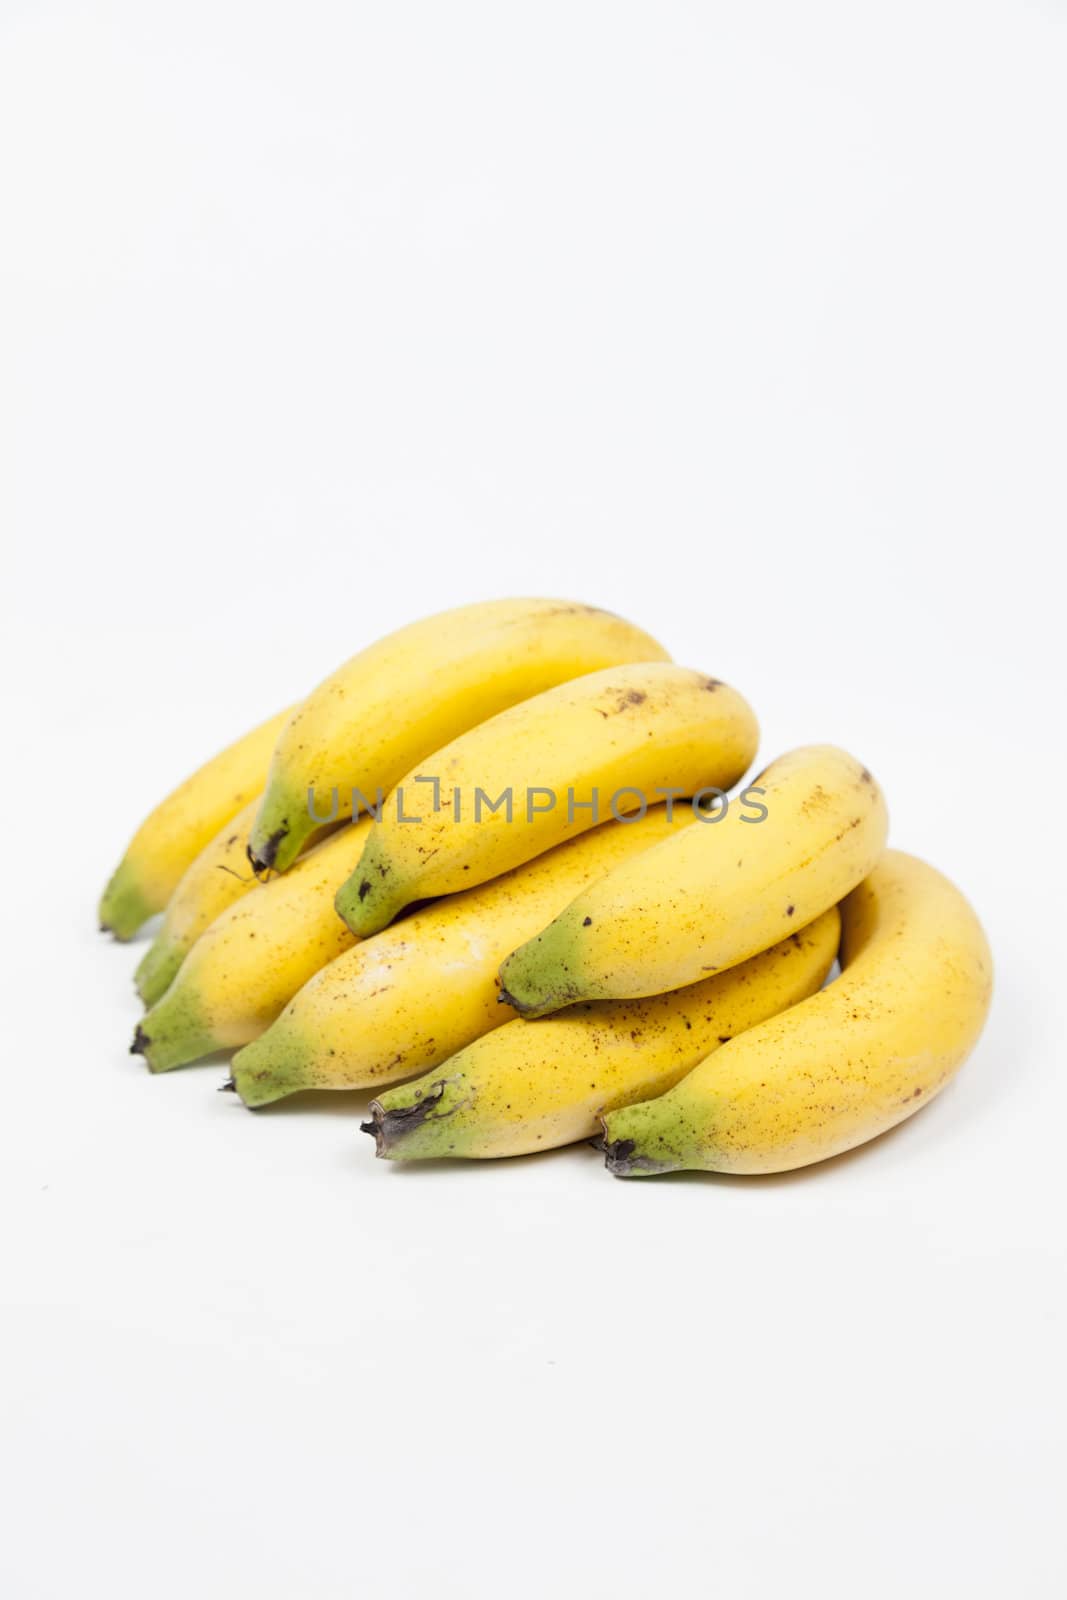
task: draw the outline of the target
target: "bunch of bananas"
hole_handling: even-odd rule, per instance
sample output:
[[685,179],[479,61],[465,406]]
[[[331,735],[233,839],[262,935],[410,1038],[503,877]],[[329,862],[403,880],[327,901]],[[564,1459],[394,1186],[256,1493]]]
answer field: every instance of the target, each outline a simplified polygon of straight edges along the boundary
[[873,1138],[929,1102],[975,1046],[991,1002],[991,955],[979,921],[962,894],[928,864],[885,846],[889,820],[880,786],[864,765],[839,748],[815,744],[786,753],[733,795],[757,753],[758,723],[743,696],[717,679],[674,664],[658,642],[632,624],[586,604],[528,599],[475,604],[415,623],[356,655],[298,705],[256,728],[193,774],[139,828],[100,902],[101,926],[126,940],[158,911],[163,920],[135,975],[147,1008],[131,1046],[155,1073],[234,1049],[229,1086],[252,1108],[304,1090],[384,1088],[364,1125],[384,1158],[493,1157],[542,1150],[595,1136],[614,1174],[635,1177],[683,1168],[734,1173],[778,1172],[819,1161]]

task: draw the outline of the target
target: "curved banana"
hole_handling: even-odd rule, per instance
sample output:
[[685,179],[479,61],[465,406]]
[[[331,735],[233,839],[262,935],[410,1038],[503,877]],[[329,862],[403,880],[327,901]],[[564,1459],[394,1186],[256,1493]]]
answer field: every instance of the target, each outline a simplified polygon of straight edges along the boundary
[[[158,934],[146,952],[135,973],[135,985],[146,1006],[153,1006],[165,993],[193,944],[219,915],[258,885],[259,881],[251,868],[247,852],[250,832],[262,798],[258,797],[228,822],[188,867],[166,907]],[[337,823],[312,837],[312,844],[322,842],[323,836],[348,823]]]
[[370,823],[365,819],[347,826],[303,857],[288,874],[261,885],[222,913],[198,939],[161,1000],[146,1013],[135,1034],[130,1053],[142,1054],[154,1073],[189,1063],[215,1051],[246,1044],[266,1029],[301,986],[321,968],[354,944],[354,938],[333,910],[333,894],[360,854]]
[[498,967],[503,955],[568,902],[583,886],[620,861],[693,821],[688,810],[677,808],[671,821],[662,805],[641,818],[608,823],[487,884],[435,902],[336,958],[301,989],[267,1032],[236,1055],[232,1063],[233,1085],[248,1106],[259,1106],[304,1089],[352,1089],[392,1081],[439,1064],[463,1046],[515,1014],[498,1003]]
[[486,881],[605,819],[611,808],[633,811],[667,794],[692,795],[704,785],[727,789],[745,771],[755,752],[759,729],[750,707],[737,692],[716,680],[670,663],[655,662],[608,669],[565,683],[494,717],[436,752],[426,764],[426,773],[411,772],[388,799],[355,873],[338,896],[337,911],[363,938],[385,926],[410,902]]
[[139,827],[104,893],[99,906],[100,927],[123,940],[131,938],[148,918],[165,907],[187,867],[216,834],[255,795],[261,792],[275,742],[293,712],[291,707],[257,727],[214,757],[172,792]]
[[849,754],[830,745],[800,748],[774,762],[725,813],[627,862],[585,891],[546,929],[509,957],[500,971],[508,1001],[524,1016],[540,1016],[580,1000],[631,998],[673,990],[727,968],[767,948],[838,901],[870,872],[884,847],[888,824],[884,798],[872,775]]
[[332,809],[331,794],[336,788],[339,815],[350,813],[353,787],[373,806],[377,789],[390,790],[408,769],[464,731],[509,706],[581,674],[626,662],[669,659],[666,651],[642,629],[597,608],[563,600],[521,598],[476,604],[437,614],[393,633],[356,655],[312,692],[296,711],[278,741],[262,806],[252,833],[249,852],[256,870],[286,870],[316,825],[308,799],[311,790],[320,815]]
[[637,1176],[683,1168],[736,1173],[780,1172],[823,1160],[877,1136],[924,1106],[943,1088],[969,1054],[981,1033],[992,994],[992,959],[985,935],[970,905],[947,879],[917,858],[890,850],[871,874],[842,904],[842,975],[824,991],[729,1043],[662,1097],[607,1114],[603,1119],[607,1165],[618,1176]]
[[149,1007],[163,996],[195,941],[225,909],[258,885],[246,855],[250,829],[260,803],[259,795],[223,827],[187,868],[167,904],[160,930],[136,969],[134,981],[141,999]]
[[710,1052],[770,1016],[814,994],[826,978],[837,954],[840,929],[839,911],[833,907],[808,927],[740,966],[680,991],[635,1001],[588,1003],[557,1017],[535,1022],[516,1019],[458,1052],[438,1070],[392,1090],[371,1104],[371,1120],[362,1128],[376,1137],[377,1155],[393,1159],[508,1156],[553,1148],[593,1135],[599,1113],[669,1089]]

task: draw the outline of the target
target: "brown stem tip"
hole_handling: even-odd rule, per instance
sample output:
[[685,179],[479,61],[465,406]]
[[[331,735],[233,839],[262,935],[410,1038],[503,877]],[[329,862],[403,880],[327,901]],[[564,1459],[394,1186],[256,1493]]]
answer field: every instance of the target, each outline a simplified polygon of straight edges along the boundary
[[608,1140],[605,1120],[603,1115],[600,1119],[603,1132],[590,1140],[591,1145],[604,1154],[606,1167],[615,1177],[625,1178],[639,1172],[662,1172],[674,1170],[673,1165],[648,1156],[636,1154],[636,1142],[632,1139]]
[[129,1053],[133,1055],[147,1055],[147,1049],[152,1041],[139,1023],[135,1030]]
[[264,877],[273,867],[281,844],[289,830],[288,825],[282,824],[271,834],[259,852],[254,851],[251,845],[246,846],[246,852],[256,878]]
[[416,1130],[430,1115],[445,1091],[445,1081],[441,1080],[434,1084],[412,1105],[387,1110],[379,1101],[372,1101],[370,1108],[370,1120],[359,1125],[361,1131],[375,1138],[377,1156],[387,1158],[402,1138]]
[[648,1156],[636,1154],[635,1140],[627,1139],[612,1141],[602,1138],[592,1142],[604,1153],[606,1167],[617,1178],[631,1177],[639,1173],[664,1173],[676,1170],[677,1164],[658,1160]]
[[595,1146],[604,1154],[606,1167],[616,1177],[627,1177],[634,1169],[633,1157],[635,1146],[634,1140],[623,1140],[609,1141],[604,1136],[594,1141]]

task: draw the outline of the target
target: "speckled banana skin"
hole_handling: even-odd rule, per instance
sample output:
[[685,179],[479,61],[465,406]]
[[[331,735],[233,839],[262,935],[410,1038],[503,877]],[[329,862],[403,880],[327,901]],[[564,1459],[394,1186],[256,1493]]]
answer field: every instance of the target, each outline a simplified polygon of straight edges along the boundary
[[216,919],[194,945],[162,999],[147,1012],[136,1032],[131,1050],[144,1056],[151,1070],[160,1072],[188,1063],[217,1050],[248,1044],[272,1023],[299,988],[321,968],[353,945],[355,939],[333,910],[333,896],[360,853],[370,823],[365,819],[347,826],[305,855],[288,874],[260,885]]
[[101,927],[122,939],[130,939],[150,916],[164,909],[188,866],[214,837],[249,801],[262,791],[274,744],[291,715],[291,708],[260,725],[225,749],[174,790],[139,827],[103,894],[98,911]]
[[884,848],[888,822],[882,791],[862,763],[834,746],[807,746],[779,758],[747,788],[764,790],[755,802],[767,809],[765,819],[752,822],[753,810],[734,803],[719,821],[704,823],[621,865],[580,895],[550,926],[507,959],[501,970],[503,989],[520,1014],[538,1017],[580,1000],[631,998],[669,991],[730,967],[771,946],[836,903],[868,874]]
[[834,907],[808,927],[746,963],[683,990],[643,1000],[587,1003],[549,1020],[510,1022],[460,1051],[437,1070],[374,1101],[366,1131],[375,1135],[379,1155],[392,1159],[507,1156],[547,1149],[585,1138],[596,1132],[598,1113],[667,1090],[710,1052],[772,1015],[814,994],[825,980],[837,953],[841,919]]
[[660,1098],[609,1113],[603,1119],[607,1166],[619,1176],[642,1176],[681,1168],[744,1174],[780,1172],[823,1160],[871,1139],[923,1108],[947,1083],[974,1048],[992,999],[992,958],[985,936],[971,905],[945,877],[914,857],[892,850],[842,905],[842,975],[822,992],[730,1042]]
[[[414,770],[402,781],[403,813],[391,797],[371,835],[359,866],[338,897],[338,910],[353,929],[364,937],[383,928],[410,902],[487,881],[594,825],[590,804],[595,793],[606,814],[612,797],[630,790],[622,810],[637,810],[642,795],[653,804],[667,787],[688,796],[704,786],[730,787],[748,767],[758,744],[758,726],[750,706],[735,690],[715,679],[671,663],[654,662],[608,669],[561,685],[504,712],[433,753],[424,771],[439,780],[439,793]],[[501,811],[474,816],[473,796],[478,788],[493,799],[510,789],[516,799],[512,821]],[[530,812],[526,797],[534,789],[556,797],[552,808]],[[460,795],[461,815],[455,816],[455,794]]]
[[498,967],[504,954],[567,903],[579,889],[615,864],[693,821],[689,810],[676,808],[672,823],[661,805],[642,819],[608,823],[487,884],[433,903],[343,954],[319,972],[296,994],[272,1028],[233,1058],[233,1085],[248,1106],[260,1106],[304,1089],[345,1090],[391,1082],[437,1065],[470,1041],[506,1022],[515,1013],[498,1003]]
[[626,662],[669,659],[666,651],[644,631],[603,610],[566,600],[520,598],[471,605],[429,617],[389,635],[349,660],[308,696],[279,737],[263,802],[252,832],[249,854],[257,870],[287,870],[315,826],[308,805],[308,788],[316,790],[316,810],[326,816],[334,787],[342,815],[350,811],[353,786],[373,804],[376,789],[389,790],[411,767],[466,730],[507,707],[581,674]]

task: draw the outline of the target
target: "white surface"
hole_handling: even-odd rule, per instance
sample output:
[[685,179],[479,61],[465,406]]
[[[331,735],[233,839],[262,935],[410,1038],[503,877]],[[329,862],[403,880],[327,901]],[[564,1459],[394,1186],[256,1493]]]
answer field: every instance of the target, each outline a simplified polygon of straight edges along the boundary
[[[466,5],[8,4],[0,25],[4,520],[14,534],[5,595],[5,864],[3,1418],[4,1589],[12,1596],[608,1595],[1045,1596],[1062,1593],[1064,1269],[1063,678],[1066,29],[1062,4]],[[974,897],[995,946],[999,991],[986,1038],[953,1088],[901,1131],[826,1168],[779,1180],[614,1183],[585,1147],[549,1159],[404,1172],[374,1161],[350,1101],[250,1114],[216,1090],[218,1063],[153,1081],[128,1055],[135,956],[96,935],[94,901],[135,822],[186,769],[385,629],[448,603],[522,591],[579,595],[636,616],[687,661],[739,683],[762,714],[765,755],[817,738],[853,746],[885,782],[896,843],[933,859]]]

